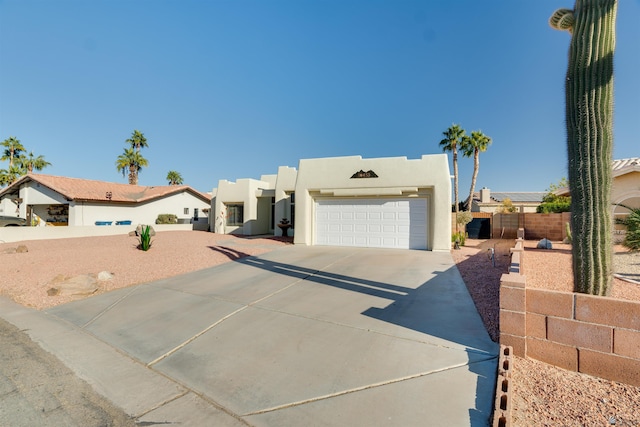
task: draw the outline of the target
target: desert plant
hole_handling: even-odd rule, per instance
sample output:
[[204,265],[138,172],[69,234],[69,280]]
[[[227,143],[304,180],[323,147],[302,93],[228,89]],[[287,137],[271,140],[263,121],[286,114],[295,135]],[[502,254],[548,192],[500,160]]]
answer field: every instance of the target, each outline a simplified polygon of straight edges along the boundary
[[512,213],[516,212],[516,208],[510,198],[506,198],[502,201],[501,205],[496,208],[496,213]]
[[459,212],[456,221],[458,225],[463,227],[470,223],[473,219],[472,213],[468,211],[462,211],[464,212]]
[[565,243],[572,244],[572,240],[573,240],[571,231],[571,227],[569,222],[566,222],[565,224],[566,234]]
[[150,227],[151,226],[147,225],[146,226],[142,226],[142,227],[139,238],[139,249],[143,250],[144,251],[148,251],[150,248],[152,243],[151,238],[150,231]]
[[176,224],[178,221],[177,216],[174,214],[159,214],[155,222],[157,224]]
[[572,200],[571,215],[574,291],[596,295],[607,295],[612,281],[612,225],[610,196],[612,179],[613,111],[613,72],[616,31],[617,0],[576,0],[573,10],[559,9],[550,17],[549,24],[556,29],[569,31],[571,35],[567,73],[565,79],[565,118],[567,133],[569,188]]
[[630,214],[625,218],[620,218],[616,219],[616,223],[626,226],[626,232],[625,237],[622,243],[623,245],[633,251],[640,251],[640,208],[633,208],[623,205],[619,205],[630,210]]
[[456,243],[457,242],[460,246],[464,246],[465,245],[466,237],[465,233],[463,232],[452,233],[452,243]]

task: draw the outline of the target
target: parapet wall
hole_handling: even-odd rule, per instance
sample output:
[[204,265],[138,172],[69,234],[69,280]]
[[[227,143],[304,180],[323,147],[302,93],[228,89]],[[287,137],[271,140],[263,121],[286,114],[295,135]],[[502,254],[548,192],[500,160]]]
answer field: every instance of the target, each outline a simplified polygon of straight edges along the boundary
[[539,360],[565,369],[624,383],[640,386],[640,302],[623,300],[577,293],[552,291],[527,287],[525,275],[521,275],[520,265],[526,262],[522,239],[518,239],[512,251],[512,264],[509,273],[502,276],[500,291],[500,344],[513,347],[515,355]]

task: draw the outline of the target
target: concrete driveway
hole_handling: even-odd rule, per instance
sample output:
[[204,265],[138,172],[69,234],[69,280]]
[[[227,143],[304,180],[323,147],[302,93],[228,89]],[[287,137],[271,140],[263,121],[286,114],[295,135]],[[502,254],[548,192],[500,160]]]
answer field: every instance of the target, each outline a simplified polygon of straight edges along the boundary
[[[105,294],[38,312],[0,300],[1,315],[24,330],[101,393],[143,423],[231,426],[374,426],[487,425],[493,405],[498,348],[490,339],[449,253],[376,249],[290,246],[256,257],[244,258],[213,268]],[[234,260],[243,254],[232,248],[217,248]]]

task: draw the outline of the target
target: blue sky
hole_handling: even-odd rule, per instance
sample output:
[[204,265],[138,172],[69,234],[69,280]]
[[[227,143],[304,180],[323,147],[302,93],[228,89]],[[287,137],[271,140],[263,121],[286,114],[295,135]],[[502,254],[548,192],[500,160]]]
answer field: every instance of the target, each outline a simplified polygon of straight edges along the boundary
[[[541,191],[567,175],[564,115],[564,90],[569,34],[550,29],[547,19],[557,7],[573,7],[573,0],[500,1],[454,0],[313,0],[268,1],[120,0],[0,0],[0,141],[15,135],[27,149],[43,155],[53,164],[42,173],[125,183],[114,164],[134,129],[144,132],[150,146],[142,152],[150,165],[140,173],[141,185],[165,185],[168,170],[180,171],[186,183],[202,191],[210,191],[220,179],[235,179],[275,173],[279,165],[296,166],[301,158],[361,155],[365,158],[403,156],[410,158],[441,152],[438,143],[451,123],[458,123],[469,132],[480,129],[494,140],[488,151],[481,155],[477,189],[485,186],[495,191]],[[640,0],[619,0],[615,65],[615,158],[640,157],[638,129],[640,115]],[[468,194],[473,165],[471,158],[460,160],[460,196]]]

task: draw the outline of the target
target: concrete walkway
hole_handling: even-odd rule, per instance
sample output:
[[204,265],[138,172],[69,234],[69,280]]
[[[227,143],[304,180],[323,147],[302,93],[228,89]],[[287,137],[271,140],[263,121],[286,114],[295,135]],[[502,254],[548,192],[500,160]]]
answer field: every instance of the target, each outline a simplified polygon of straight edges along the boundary
[[[162,424],[234,426],[372,426],[487,425],[493,405],[498,347],[490,339],[449,253],[375,249],[289,246],[258,257],[243,258],[217,267],[101,295],[38,312],[0,298],[0,315],[27,333],[111,401],[145,425]],[[243,255],[232,248],[221,248],[232,260]]]

